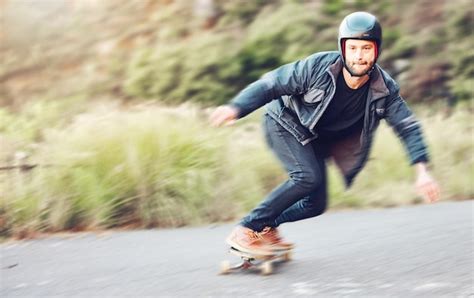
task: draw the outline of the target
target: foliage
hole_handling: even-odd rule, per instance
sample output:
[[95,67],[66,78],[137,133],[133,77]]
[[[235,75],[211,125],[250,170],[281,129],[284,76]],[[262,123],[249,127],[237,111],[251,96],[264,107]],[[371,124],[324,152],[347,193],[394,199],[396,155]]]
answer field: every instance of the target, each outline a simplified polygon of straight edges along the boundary
[[235,60],[236,53],[232,45],[236,43],[231,40],[225,40],[218,36],[207,36],[207,38],[196,38],[190,42],[168,46],[160,47],[156,50],[150,49],[141,49],[134,56],[128,70],[128,76],[125,86],[125,90],[129,95],[148,98],[158,98],[167,103],[178,103],[191,100],[204,103],[215,102],[223,102],[236,92],[238,85],[233,84],[242,80],[239,76],[241,66]]
[[474,24],[474,9],[470,1],[464,1],[458,8],[450,7],[447,25],[449,40],[449,47],[450,52],[449,59],[452,66],[449,85],[451,89],[451,93],[460,101],[473,101],[473,95],[474,61],[474,53],[472,49],[474,45],[472,40]]
[[323,42],[317,42],[317,30],[324,30],[327,26],[326,22],[317,23],[312,14],[299,5],[289,3],[275,10],[263,11],[248,28],[248,33],[241,43],[234,39],[216,34],[203,34],[189,39],[185,42],[166,45],[160,45],[155,48],[140,49],[134,54],[127,72],[127,79],[125,85],[125,90],[130,96],[149,98],[158,98],[167,103],[179,103],[185,101],[191,101],[200,102],[205,104],[226,102],[241,89],[256,79],[264,73],[280,65],[303,57],[308,53],[318,50],[327,50],[331,47]]
[[0,108],[0,134],[10,137],[21,143],[29,143],[41,141],[43,137],[43,133],[48,129],[65,123],[69,120],[71,116],[77,114],[83,109],[84,96],[79,94],[58,100],[48,99],[38,100],[22,107],[20,111],[15,112],[7,108]]
[[[189,105],[173,109],[149,105],[125,111],[108,106],[82,115],[69,125],[44,131],[44,140],[31,157],[42,166],[29,172],[13,171],[2,177],[0,185],[0,219],[4,224],[3,234],[23,235],[38,231],[57,231],[69,229],[97,229],[121,226],[146,227],[163,227],[223,221],[235,218],[254,207],[273,188],[286,179],[283,169],[266,147],[260,132],[260,114],[256,113],[241,121],[236,127],[217,129],[208,127],[203,111]],[[345,191],[340,175],[332,165],[329,170],[331,208],[363,207],[370,206],[386,207],[420,202],[413,190],[413,172],[406,161],[404,150],[395,136],[388,128],[382,126],[378,133],[371,159],[351,190]],[[457,111],[449,119],[422,114],[428,145],[430,145],[434,175],[439,181],[443,190],[443,199],[471,198],[474,194],[471,182],[474,177],[473,143],[463,136],[472,134],[472,125],[469,112]]]
[[[187,24],[178,14],[176,19],[171,18],[170,8],[162,19],[166,24],[159,34],[155,44],[136,48],[126,72],[123,87],[127,95],[136,98],[155,98],[167,103],[198,102],[208,105],[225,103],[240,90],[266,72],[283,64],[302,58],[315,52],[336,49],[337,26],[344,15],[356,10],[365,10],[376,13],[384,25],[386,17],[396,26],[384,26],[384,47],[380,62],[396,77],[400,76],[404,94],[410,94],[414,101],[445,100],[452,97],[462,100],[472,98],[469,85],[472,74],[472,51],[467,50],[471,47],[468,36],[472,25],[472,10],[466,0],[464,11],[454,5],[447,9],[446,21],[426,25],[427,35],[423,38],[417,38],[416,32],[411,32],[409,26],[401,24],[401,16],[392,15],[393,9],[414,10],[413,4],[401,4],[385,1],[374,3],[367,1],[325,1],[318,7],[311,1],[262,1],[217,2],[219,21],[214,29],[204,31],[188,28],[184,38],[163,35],[167,28],[177,28],[176,24]],[[394,61],[407,58],[410,62],[405,69],[394,68]],[[447,51],[449,60],[443,57]],[[445,74],[447,69],[451,69],[449,75]],[[431,76],[440,71],[442,75]],[[448,94],[448,85],[453,96]]]
[[[77,20],[82,29],[67,35],[67,43],[59,35],[45,55],[46,44],[35,46],[25,60],[11,49],[1,69],[7,107],[0,107],[0,161],[9,163],[18,151],[26,152],[34,162],[43,165],[31,171],[0,172],[0,233],[20,235],[25,232],[114,227],[128,225],[136,227],[172,226],[229,220],[254,207],[272,188],[285,179],[285,173],[261,140],[257,112],[251,115],[232,128],[217,130],[208,127],[200,107],[225,103],[240,90],[269,70],[319,51],[337,49],[337,27],[343,16],[357,9],[376,13],[384,27],[383,53],[379,62],[399,81],[403,93],[413,102],[438,102],[429,106],[432,111],[441,109],[443,101],[461,103],[449,118],[426,112],[421,114],[434,165],[434,173],[442,185],[444,199],[464,199],[473,197],[473,151],[472,134],[472,79],[474,75],[474,57],[472,49],[473,7],[470,0],[454,0],[448,4],[398,1],[336,1],[300,0],[216,1],[215,21],[204,24],[193,13],[191,2],[183,0],[157,2],[136,0],[128,6],[110,5],[107,17],[95,16],[102,22]],[[412,189],[413,172],[404,160],[403,149],[387,127],[382,126],[377,136],[371,160],[350,191],[345,191],[339,173],[332,165],[329,171],[331,206],[337,208],[375,206],[385,207],[420,202]],[[107,97],[127,99],[101,108],[95,92],[108,92]],[[153,101],[170,106],[190,102],[200,104],[170,109],[155,105]],[[18,106],[20,95],[35,99]],[[35,84],[31,79],[36,76],[50,78]],[[35,89],[48,91],[48,96],[36,96]],[[90,34],[99,23],[101,36]],[[137,106],[143,98],[151,102],[142,108]],[[104,41],[121,30],[120,36]],[[64,94],[79,94],[55,96],[61,88]],[[61,61],[72,53],[69,61]],[[54,72],[56,64],[61,73]]]

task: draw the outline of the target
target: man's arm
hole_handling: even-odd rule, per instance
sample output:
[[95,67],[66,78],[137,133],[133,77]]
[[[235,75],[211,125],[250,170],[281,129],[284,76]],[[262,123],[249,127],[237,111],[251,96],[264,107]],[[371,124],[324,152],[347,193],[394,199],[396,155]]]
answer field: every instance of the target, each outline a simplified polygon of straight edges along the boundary
[[409,155],[411,164],[414,165],[417,175],[415,186],[417,193],[421,196],[428,202],[434,202],[438,200],[440,195],[440,190],[438,184],[431,176],[427,167],[427,163],[429,159],[427,151],[427,147],[423,139],[422,132],[420,124],[403,99],[398,93],[387,101],[387,107],[386,120],[394,130],[402,141]]
[[212,125],[216,126],[233,124],[236,120],[245,116],[261,107],[267,103],[283,95],[299,94],[304,93],[307,89],[312,76],[315,63],[314,59],[306,58],[308,59],[301,60],[284,65],[266,74],[260,79],[249,85],[245,88],[226,105],[218,107],[210,116],[210,121]]
[[429,162],[427,147],[424,141],[420,124],[418,120],[409,108],[404,99],[397,93],[387,100],[386,105],[386,113],[385,119],[402,141],[409,156],[411,166],[420,162]]

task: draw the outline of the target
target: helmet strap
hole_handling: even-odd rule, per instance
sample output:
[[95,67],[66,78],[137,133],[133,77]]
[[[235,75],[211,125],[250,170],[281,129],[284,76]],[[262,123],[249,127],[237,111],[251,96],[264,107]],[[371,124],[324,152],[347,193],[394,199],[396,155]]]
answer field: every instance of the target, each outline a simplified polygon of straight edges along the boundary
[[366,75],[370,76],[372,73],[375,67],[375,62],[371,69],[370,69],[363,74],[358,75],[353,73],[347,65],[345,58],[344,59],[344,67],[349,73],[352,77],[362,77]]

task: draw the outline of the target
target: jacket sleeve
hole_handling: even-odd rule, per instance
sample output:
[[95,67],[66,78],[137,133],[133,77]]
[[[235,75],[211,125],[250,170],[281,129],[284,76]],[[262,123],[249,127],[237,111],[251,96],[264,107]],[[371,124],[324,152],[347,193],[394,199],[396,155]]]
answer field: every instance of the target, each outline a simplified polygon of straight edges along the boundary
[[406,103],[404,99],[400,96],[398,91],[390,97],[386,104],[386,116],[385,118],[388,123],[393,129],[402,141],[409,156],[411,165],[421,162],[428,162],[429,158],[427,148],[423,138],[421,126],[419,122]]
[[238,108],[239,112],[238,118],[241,118],[257,109],[274,99],[276,99],[283,95],[303,94],[308,88],[313,72],[314,61],[308,58],[303,60],[299,60],[295,62],[284,65],[264,75],[260,79],[249,85],[244,89],[235,97],[231,100],[230,104]]

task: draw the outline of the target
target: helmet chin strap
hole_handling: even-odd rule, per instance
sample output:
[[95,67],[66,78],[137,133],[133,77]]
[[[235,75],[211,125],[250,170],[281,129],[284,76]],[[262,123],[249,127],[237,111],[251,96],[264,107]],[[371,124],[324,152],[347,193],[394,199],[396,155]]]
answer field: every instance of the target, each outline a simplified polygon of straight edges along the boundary
[[366,75],[370,76],[374,69],[375,65],[375,62],[374,64],[371,68],[364,73],[362,74],[355,74],[351,71],[350,67],[347,66],[347,62],[345,60],[344,63],[344,68],[348,71],[352,78],[353,77],[362,77]]

